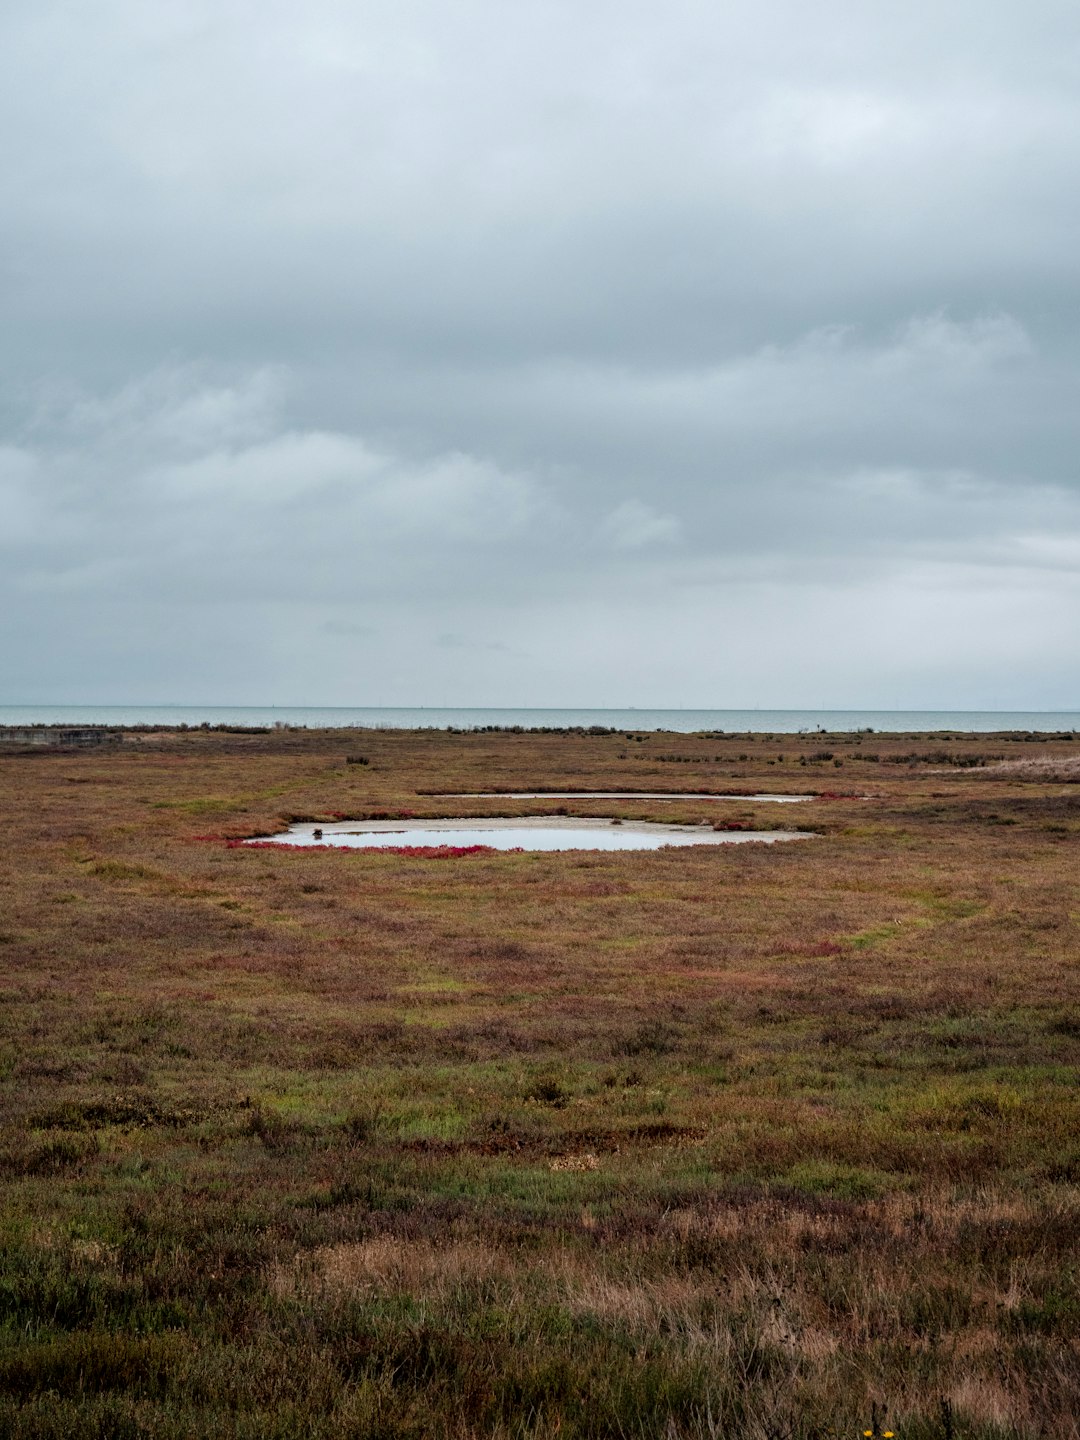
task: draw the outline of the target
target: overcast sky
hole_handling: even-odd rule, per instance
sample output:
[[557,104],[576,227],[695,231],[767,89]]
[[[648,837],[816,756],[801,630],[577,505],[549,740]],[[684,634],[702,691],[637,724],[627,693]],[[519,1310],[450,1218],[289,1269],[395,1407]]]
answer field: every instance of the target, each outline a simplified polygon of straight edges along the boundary
[[0,18],[0,702],[961,707],[1080,706],[1080,11],[1074,1],[665,0],[305,0],[5,0]]

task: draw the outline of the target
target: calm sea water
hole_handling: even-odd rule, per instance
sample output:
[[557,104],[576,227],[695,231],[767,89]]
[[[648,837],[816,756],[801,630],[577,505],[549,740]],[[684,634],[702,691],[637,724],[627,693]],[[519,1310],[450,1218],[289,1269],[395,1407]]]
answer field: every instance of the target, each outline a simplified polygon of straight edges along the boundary
[[314,728],[445,728],[473,729],[486,726],[559,727],[603,726],[626,731],[664,730],[679,733],[706,731],[777,733],[860,731],[913,732],[1080,731],[1080,711],[785,710],[402,708],[168,706],[0,705],[0,725],[53,724],[134,725],[228,725],[270,727],[281,725]]

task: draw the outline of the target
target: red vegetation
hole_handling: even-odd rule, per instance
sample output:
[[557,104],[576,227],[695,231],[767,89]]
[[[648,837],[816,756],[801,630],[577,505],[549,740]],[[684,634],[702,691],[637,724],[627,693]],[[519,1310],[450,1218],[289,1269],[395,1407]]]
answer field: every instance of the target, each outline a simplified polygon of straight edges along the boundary
[[329,844],[305,845],[286,841],[229,839],[225,841],[226,848],[265,849],[276,850],[292,849],[308,853],[319,852],[379,854],[391,854],[417,858],[454,858],[479,854],[512,853],[522,853],[521,848],[500,852],[491,846],[481,844],[466,846],[438,845],[424,846],[341,846]]
[[436,845],[428,846],[412,846],[380,847],[384,853],[420,858],[452,858],[482,854],[513,853],[522,853],[522,847],[517,847],[513,850],[500,852],[494,847],[481,844],[466,846]]

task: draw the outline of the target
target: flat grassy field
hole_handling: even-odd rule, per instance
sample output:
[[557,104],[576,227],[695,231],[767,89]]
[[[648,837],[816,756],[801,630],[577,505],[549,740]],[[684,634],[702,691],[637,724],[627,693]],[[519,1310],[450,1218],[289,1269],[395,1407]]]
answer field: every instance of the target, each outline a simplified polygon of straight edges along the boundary
[[[1034,737],[189,731],[133,734],[109,751],[0,755],[0,1179],[0,1435],[25,1440],[226,1440],[523,1436],[799,1439],[893,1432],[898,1440],[1080,1435],[1080,737]],[[806,843],[679,848],[650,853],[478,854],[445,858],[228,846],[292,819],[400,815],[574,813],[813,829]],[[825,791],[812,803],[454,800],[424,792],[496,788]]]

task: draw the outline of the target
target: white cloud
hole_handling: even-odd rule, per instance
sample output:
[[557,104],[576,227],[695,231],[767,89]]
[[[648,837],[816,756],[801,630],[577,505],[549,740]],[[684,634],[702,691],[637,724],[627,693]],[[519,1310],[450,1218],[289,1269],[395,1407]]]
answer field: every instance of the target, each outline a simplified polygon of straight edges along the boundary
[[499,542],[516,537],[532,525],[553,521],[556,510],[535,482],[518,474],[506,473],[493,464],[464,454],[452,454],[415,466],[386,464],[371,498],[372,510],[401,533],[432,532],[448,541]]
[[11,446],[0,446],[0,547],[11,548],[31,540],[41,531],[43,520],[35,490],[36,468],[34,457],[24,450]]
[[[168,654],[185,657],[188,679],[270,686],[333,661],[340,686],[352,642],[385,686],[483,687],[495,675],[553,701],[600,672],[584,651],[616,653],[627,608],[647,595],[656,623],[638,614],[634,669],[656,698],[715,645],[716,674],[759,677],[770,643],[783,667],[830,674],[821,702],[867,675],[873,632],[843,618],[849,605],[877,617],[896,672],[919,674],[919,631],[931,596],[937,635],[962,636],[982,606],[1004,654],[1029,625],[1043,694],[1061,687],[1073,654],[1054,613],[1077,621],[1067,578],[1079,533],[1080,353],[1075,317],[1080,101],[1074,74],[1080,19],[1055,0],[890,7],[790,0],[670,0],[662,21],[644,0],[376,4],[371,0],[162,7],[41,0],[0,11],[0,264],[8,283],[0,348],[0,593],[36,596],[24,626],[7,625],[0,669],[27,694],[77,673],[173,683]],[[989,597],[995,577],[1023,602],[1007,625]],[[698,634],[692,652],[668,643],[679,623]],[[520,674],[514,626],[531,636]],[[992,633],[976,663],[994,673]]]
[[602,535],[615,550],[637,550],[645,547],[675,543],[681,538],[682,526],[675,516],[660,513],[651,506],[637,499],[629,499],[614,508],[603,520]]
[[[116,394],[76,400],[54,414],[52,433],[0,451],[0,514],[9,543],[33,544],[33,585],[47,588],[50,576],[66,589],[182,587],[184,575],[197,582],[202,598],[234,592],[238,576],[271,575],[284,590],[316,593],[342,584],[362,558],[365,573],[391,589],[414,585],[418,566],[454,565],[453,554],[540,540],[562,525],[561,509],[538,480],[461,452],[417,458],[394,453],[354,434],[289,429],[275,407],[285,384],[280,374],[269,392],[262,372],[236,376],[226,385],[204,383],[195,371],[187,370],[126,384]],[[7,582],[18,585],[20,568],[16,560]]]

